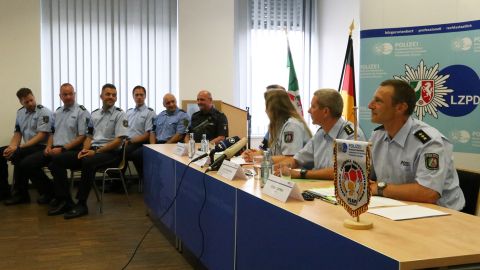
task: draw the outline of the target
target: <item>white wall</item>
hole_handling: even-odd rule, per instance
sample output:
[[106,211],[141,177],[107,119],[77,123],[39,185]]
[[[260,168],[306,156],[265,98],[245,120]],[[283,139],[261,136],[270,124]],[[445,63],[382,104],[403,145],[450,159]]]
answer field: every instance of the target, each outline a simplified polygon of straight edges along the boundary
[[179,65],[179,85],[180,99],[195,99],[199,90],[206,89],[212,92],[214,99],[218,99],[233,105],[234,32],[234,0],[180,0],[178,4]]
[[21,107],[15,94],[18,89],[22,87],[26,87],[31,88],[37,98],[37,103],[41,103],[41,94],[40,89],[41,85],[40,54],[40,1],[36,0],[18,0],[14,1],[6,0],[0,0],[0,35],[1,39],[0,46],[0,89],[1,93],[0,104],[1,111],[0,124],[2,128],[0,135],[0,145],[4,145],[8,144],[13,133],[16,111]]
[[317,88],[332,88],[337,89],[339,84],[341,73],[347,45],[350,24],[354,19],[355,27],[352,36],[354,43],[354,55],[356,80],[358,83],[359,51],[359,39],[360,23],[359,0],[319,0],[318,7],[318,22],[319,44],[319,84]]

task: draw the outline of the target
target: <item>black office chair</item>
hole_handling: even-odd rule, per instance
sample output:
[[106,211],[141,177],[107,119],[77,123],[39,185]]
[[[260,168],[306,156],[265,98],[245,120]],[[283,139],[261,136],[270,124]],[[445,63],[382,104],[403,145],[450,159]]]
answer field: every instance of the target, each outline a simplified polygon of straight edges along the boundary
[[[103,173],[102,184],[102,190],[100,198],[100,205],[99,207],[100,213],[103,213],[103,199],[105,188],[105,182],[107,179],[114,180],[119,180],[121,181],[128,201],[128,205],[131,206],[131,202],[130,202],[124,174],[123,173],[125,166],[129,166],[127,165],[126,156],[126,145],[125,140],[122,144],[121,152],[122,154],[122,158],[120,162],[117,167],[106,168]],[[107,173],[113,171],[117,171],[119,175],[119,178],[110,177]]]
[[476,214],[478,200],[480,188],[480,174],[469,171],[461,170],[457,170],[459,178],[459,183],[465,197],[466,202],[465,207],[460,211],[462,212],[474,215]]

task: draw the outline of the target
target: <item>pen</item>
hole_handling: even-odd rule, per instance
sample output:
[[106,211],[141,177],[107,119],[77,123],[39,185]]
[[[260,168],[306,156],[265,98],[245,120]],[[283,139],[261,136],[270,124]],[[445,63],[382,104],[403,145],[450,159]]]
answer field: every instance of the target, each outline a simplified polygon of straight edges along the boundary
[[332,199],[328,197],[324,196],[317,196],[317,198],[325,202],[335,205],[339,204],[338,203]]

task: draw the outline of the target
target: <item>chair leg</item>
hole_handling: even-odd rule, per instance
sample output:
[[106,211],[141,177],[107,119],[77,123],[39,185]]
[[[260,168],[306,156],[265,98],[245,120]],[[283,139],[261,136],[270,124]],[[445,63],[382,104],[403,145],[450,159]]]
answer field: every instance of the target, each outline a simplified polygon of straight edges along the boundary
[[120,176],[124,190],[127,197],[128,205],[131,206],[130,199],[129,201],[129,196],[125,181],[123,174],[123,173],[124,172],[120,171],[119,170]]
[[103,213],[103,199],[105,187],[106,173],[108,171],[104,171],[103,173],[102,182],[102,189],[100,198],[99,203],[99,212],[102,213]]

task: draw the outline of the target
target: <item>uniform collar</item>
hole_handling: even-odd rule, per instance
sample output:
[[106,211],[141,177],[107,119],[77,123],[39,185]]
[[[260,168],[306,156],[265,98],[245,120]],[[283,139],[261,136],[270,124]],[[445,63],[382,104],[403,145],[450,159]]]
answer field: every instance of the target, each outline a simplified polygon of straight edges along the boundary
[[342,127],[343,129],[344,124],[346,121],[341,118],[340,117],[328,133],[325,134],[329,136],[333,139],[338,137],[338,134],[340,134]]
[[169,116],[176,114],[179,110],[179,108],[176,108],[176,110],[172,112],[167,110],[165,110],[165,114],[167,115],[171,115]]
[[67,107],[64,105],[63,107],[63,111],[65,111],[63,112],[72,110],[78,105],[75,103],[73,104],[71,105],[73,106]]
[[102,107],[101,112],[101,114],[105,114],[103,113],[107,112],[111,114],[113,114],[116,108],[117,107],[113,106],[112,107],[105,111]]
[[[405,123],[395,136],[391,141],[395,141],[398,144],[403,148],[405,144],[407,138],[410,133],[411,129],[412,129],[413,121],[412,117],[408,117],[407,121]],[[388,133],[385,129],[385,140],[388,140]]]
[[146,109],[146,104],[144,104],[138,107],[137,105],[134,109],[136,111],[142,111]]

